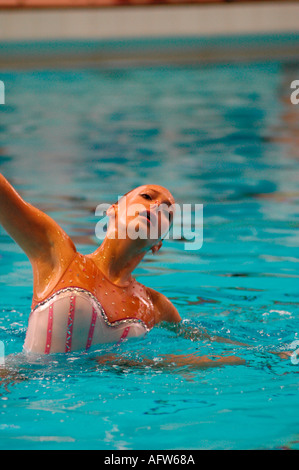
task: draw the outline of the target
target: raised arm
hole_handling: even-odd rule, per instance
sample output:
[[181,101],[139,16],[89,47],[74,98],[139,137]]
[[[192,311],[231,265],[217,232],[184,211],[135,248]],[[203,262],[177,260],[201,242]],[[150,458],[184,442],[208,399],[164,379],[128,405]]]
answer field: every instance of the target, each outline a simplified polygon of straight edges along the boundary
[[44,213],[30,204],[24,201],[22,198],[1,173],[0,175],[0,223],[10,236],[11,236],[27,255],[33,267],[35,287],[38,291],[43,291],[45,287],[45,281],[49,282],[49,280],[55,271],[58,276],[66,266],[76,250],[74,245],[70,238],[58,224],[54,220]]
[[42,256],[47,256],[53,253],[53,243],[58,241],[64,245],[69,244],[73,249],[74,246],[70,239],[57,223],[47,215],[22,199],[22,198],[1,173],[0,176],[0,223],[7,232],[16,242],[20,246],[30,259]]

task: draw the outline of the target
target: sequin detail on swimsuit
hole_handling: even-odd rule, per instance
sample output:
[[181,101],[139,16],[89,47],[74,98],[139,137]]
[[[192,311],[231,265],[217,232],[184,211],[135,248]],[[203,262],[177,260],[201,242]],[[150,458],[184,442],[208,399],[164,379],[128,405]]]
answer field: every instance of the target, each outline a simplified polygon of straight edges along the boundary
[[45,352],[45,354],[49,354],[50,352],[52,337],[53,318],[53,305],[52,303],[49,307],[48,321],[47,336]]
[[122,334],[122,335],[118,343],[118,345],[125,340],[128,335],[130,328],[131,327],[126,327]]
[[86,290],[78,287],[67,287],[56,292],[49,298],[36,305],[30,314],[24,349],[28,351],[43,353],[69,352],[84,349],[88,350],[92,346],[98,344],[112,343],[119,344],[127,338],[144,336],[149,330],[146,324],[141,320],[134,318],[127,318],[110,322],[100,302],[93,294]]
[[97,313],[94,307],[93,308],[92,313],[92,317],[89,332],[86,346],[86,350],[87,350],[91,347],[94,331],[97,318]]
[[73,328],[75,311],[75,306],[76,298],[75,296],[71,296],[70,301],[70,309],[68,317],[67,333],[66,336],[65,352],[69,352],[71,351],[72,337]]

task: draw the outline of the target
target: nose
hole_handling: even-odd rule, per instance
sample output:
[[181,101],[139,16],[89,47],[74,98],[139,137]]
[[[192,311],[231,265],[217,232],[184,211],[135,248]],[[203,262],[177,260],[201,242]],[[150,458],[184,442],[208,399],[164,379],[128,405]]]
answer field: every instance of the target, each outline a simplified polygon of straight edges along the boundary
[[155,199],[154,204],[151,205],[151,209],[153,210],[157,210],[160,204],[160,203],[157,199],[156,201]]

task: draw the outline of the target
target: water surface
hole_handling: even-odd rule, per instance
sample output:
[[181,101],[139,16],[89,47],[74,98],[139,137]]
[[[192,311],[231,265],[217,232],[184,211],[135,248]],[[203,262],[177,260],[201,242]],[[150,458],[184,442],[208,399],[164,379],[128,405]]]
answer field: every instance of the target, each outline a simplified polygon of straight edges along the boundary
[[[290,82],[299,76],[299,64],[270,62],[177,67],[24,71],[2,73],[0,78],[6,84],[6,105],[0,107],[0,170],[14,185],[24,198],[52,216],[74,240],[79,251],[89,254],[101,243],[95,236],[95,207],[102,202],[114,203],[118,196],[140,184],[151,183],[164,185],[172,191],[178,203],[204,204],[204,243],[200,251],[185,251],[183,241],[166,241],[158,256],[149,255],[135,272],[137,280],[169,296],[188,326],[250,344],[249,348],[197,339],[192,341],[162,327],[152,330],[145,339],[125,343],[118,348],[103,347],[89,354],[60,355],[28,360],[22,353],[32,294],[32,273],[28,259],[1,228],[0,235],[0,340],[4,342],[7,362],[15,375],[14,382],[0,385],[0,447],[15,449],[249,449],[298,448],[298,366],[269,352],[286,350],[289,344],[298,338],[298,127],[299,107],[289,104]],[[184,368],[161,369],[144,365],[143,358],[158,360],[163,354],[234,355],[246,358],[246,365],[199,370]],[[127,359],[127,365],[111,361],[100,365],[95,358],[112,353]],[[131,360],[140,361],[140,366],[130,365]]]

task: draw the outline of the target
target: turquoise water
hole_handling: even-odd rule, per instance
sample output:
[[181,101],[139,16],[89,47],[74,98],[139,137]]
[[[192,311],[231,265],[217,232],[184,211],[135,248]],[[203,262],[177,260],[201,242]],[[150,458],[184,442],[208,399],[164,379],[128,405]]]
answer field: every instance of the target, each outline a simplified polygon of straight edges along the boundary
[[[5,449],[250,449],[299,448],[298,387],[298,365],[270,353],[288,349],[290,343],[298,338],[298,175],[298,126],[299,108],[290,104],[290,82],[299,77],[298,63],[265,62],[207,66],[25,71],[0,73],[6,87],[6,105],[0,107],[0,170],[15,186],[26,199],[51,215],[73,238],[80,252],[89,253],[100,244],[94,234],[96,222],[95,209],[100,202],[114,202],[119,195],[140,184],[157,183],[170,188],[178,203],[204,204],[204,243],[199,251],[185,251],[183,241],[166,241],[158,256],[149,255],[135,272],[138,280],[168,296],[178,309],[187,326],[247,343],[248,348],[201,339],[187,339],[162,327],[152,330],[145,339],[125,343],[118,347],[103,347],[88,354],[61,355],[28,359],[22,353],[32,294],[32,272],[26,257],[1,228],[0,235],[0,340],[5,344],[6,362],[12,378],[1,381],[0,390],[0,448]],[[197,370],[185,367],[161,369],[147,366],[143,358],[158,359],[164,354],[235,355],[246,359],[246,365]],[[116,358],[99,365],[96,358],[108,353],[127,359],[121,363]],[[131,359],[140,361],[140,366],[130,364]]]

